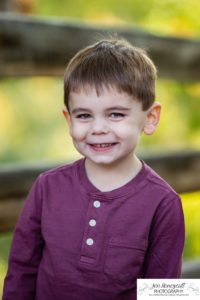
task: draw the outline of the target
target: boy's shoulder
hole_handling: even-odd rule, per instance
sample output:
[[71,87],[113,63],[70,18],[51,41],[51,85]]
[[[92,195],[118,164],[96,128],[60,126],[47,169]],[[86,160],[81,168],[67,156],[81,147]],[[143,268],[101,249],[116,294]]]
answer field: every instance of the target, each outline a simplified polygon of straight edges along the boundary
[[83,161],[83,159],[79,159],[79,160],[74,161],[70,163],[55,167],[41,173],[39,176],[40,179],[58,178],[61,176],[67,177],[68,175],[71,177],[76,173],[77,173],[80,166]]
[[171,194],[175,196],[178,196],[178,194],[171,185],[154,170],[147,164],[145,162],[144,164],[146,171],[147,176],[146,177],[146,187],[152,190],[159,191],[157,192],[161,191],[164,193]]

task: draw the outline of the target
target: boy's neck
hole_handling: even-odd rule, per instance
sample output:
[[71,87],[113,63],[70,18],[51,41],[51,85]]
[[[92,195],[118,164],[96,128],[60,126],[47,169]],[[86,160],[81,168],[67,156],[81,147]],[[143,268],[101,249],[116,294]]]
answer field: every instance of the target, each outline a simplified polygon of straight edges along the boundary
[[112,165],[100,164],[96,164],[86,158],[85,163],[85,167],[88,178],[93,185],[101,191],[104,192],[111,191],[120,187],[121,187],[127,183],[132,179],[138,174],[142,167],[142,163],[141,162],[135,155],[131,155],[131,157],[125,161],[119,161],[119,162]]

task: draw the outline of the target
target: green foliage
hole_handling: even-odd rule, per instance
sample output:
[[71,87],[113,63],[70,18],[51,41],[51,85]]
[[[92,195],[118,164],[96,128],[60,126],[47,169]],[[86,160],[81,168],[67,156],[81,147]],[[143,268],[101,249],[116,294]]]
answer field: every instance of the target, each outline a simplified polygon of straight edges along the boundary
[[184,253],[184,259],[186,260],[200,257],[200,241],[199,237],[200,219],[200,192],[193,192],[195,193],[190,193],[181,195],[182,200],[185,219],[186,239]]
[[[78,155],[73,147],[62,118],[62,79],[39,78],[16,79],[4,80],[0,82],[0,118],[1,122],[0,131],[0,162],[43,159],[75,159]],[[62,0],[58,1],[50,0],[36,1],[34,14],[42,16],[59,16],[104,24],[140,26],[154,32],[186,36],[200,36],[200,31],[200,0],[142,0],[127,0],[123,1],[115,0],[76,0],[72,1]],[[157,98],[163,105],[160,124],[156,133],[151,137],[142,137],[142,142],[139,151],[147,151],[151,148],[158,148],[165,151],[183,148],[199,149],[200,145],[200,102],[200,84],[183,84],[171,81],[160,80],[157,89]]]
[[66,123],[62,114],[63,104],[62,96],[63,90],[62,82],[60,79],[44,78],[28,78],[26,79],[14,79],[6,80],[1,82],[0,97],[0,117],[2,124],[0,128],[0,144],[2,145],[0,149],[0,163],[15,161],[38,160],[44,160],[66,158],[70,159],[74,152]]
[[123,2],[120,0],[108,0],[104,1],[100,0],[76,0],[72,1],[62,0],[58,1],[50,0],[42,0],[37,2],[35,10],[35,14],[39,15],[60,16],[68,18],[74,18],[92,22],[97,22],[103,24],[119,24],[139,26],[158,33],[175,35],[176,36],[200,36],[200,21],[199,17],[200,9],[200,0],[152,0],[124,0]]
[[152,136],[143,138],[142,150],[147,146],[159,148],[161,151],[165,149],[165,151],[171,150],[188,149],[193,149],[200,150],[200,138],[199,140],[200,132],[200,83],[188,84],[178,83],[174,81],[164,80],[159,80],[157,88],[157,101],[162,104],[162,110],[160,123],[158,127],[157,132]]
[[9,251],[11,243],[12,235],[9,233],[10,234],[0,235],[0,299],[2,295],[1,294],[3,287],[4,278],[7,271],[7,264]]
[[[61,78],[23,78],[1,81],[0,86],[0,118],[1,122],[0,131],[0,163],[15,161],[42,160],[70,160],[79,157],[71,141],[66,123],[62,113],[63,105],[63,83]],[[162,111],[160,123],[155,134],[151,136],[142,136],[141,143],[138,149],[139,152],[148,152],[152,149],[155,150],[166,151],[182,149],[200,149],[200,111],[199,107],[200,89],[200,84],[179,84],[170,81],[159,80],[157,90],[157,101],[161,102],[162,106]]]

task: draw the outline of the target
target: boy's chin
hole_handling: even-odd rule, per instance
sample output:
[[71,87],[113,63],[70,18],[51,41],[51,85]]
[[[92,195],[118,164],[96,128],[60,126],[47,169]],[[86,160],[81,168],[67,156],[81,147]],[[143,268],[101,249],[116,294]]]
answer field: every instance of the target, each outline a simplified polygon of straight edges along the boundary
[[93,159],[89,157],[86,157],[86,160],[92,164],[98,166],[102,166],[106,167],[113,166],[117,165],[119,161],[116,159],[117,160],[110,158],[111,159],[105,158]]
[[108,164],[111,164],[113,162],[111,160],[99,159],[92,159],[88,157],[85,158],[87,159],[93,163],[96,164],[106,164],[104,165]]

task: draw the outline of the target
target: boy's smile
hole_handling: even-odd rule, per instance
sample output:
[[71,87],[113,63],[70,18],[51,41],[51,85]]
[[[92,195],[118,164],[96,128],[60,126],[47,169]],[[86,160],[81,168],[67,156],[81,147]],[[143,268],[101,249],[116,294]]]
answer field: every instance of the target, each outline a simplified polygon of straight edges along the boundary
[[104,152],[111,149],[111,148],[117,144],[118,143],[104,143],[98,144],[100,143],[93,143],[95,144],[90,144],[91,148],[95,151]]
[[68,115],[66,111],[65,114],[69,124],[71,137],[77,150],[94,164],[112,165],[124,161],[132,163],[133,159],[133,155],[140,136],[145,127],[148,116],[148,111],[143,111],[141,105],[138,101],[134,100],[132,96],[124,92],[118,92],[116,88],[105,89],[98,96],[95,88],[89,88],[87,89],[81,89],[77,92],[70,92],[69,103],[70,111]]

